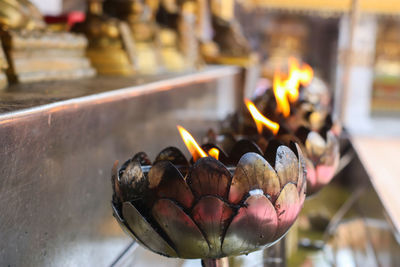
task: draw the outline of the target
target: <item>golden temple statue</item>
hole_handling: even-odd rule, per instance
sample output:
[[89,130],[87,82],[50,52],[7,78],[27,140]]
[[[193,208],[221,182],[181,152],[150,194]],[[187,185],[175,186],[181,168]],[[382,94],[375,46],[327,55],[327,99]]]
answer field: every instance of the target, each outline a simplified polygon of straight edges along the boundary
[[105,0],[105,11],[112,16],[127,22],[134,38],[136,67],[139,73],[156,73],[163,70],[172,71],[191,70],[203,65],[205,60],[210,63],[246,65],[254,62],[254,56],[247,41],[244,37],[239,26],[234,17],[234,0]]
[[240,28],[235,19],[233,14],[234,6],[234,1],[230,0],[162,0],[160,4],[161,13],[162,15],[157,18],[161,25],[165,25],[173,29],[178,33],[179,45],[180,49],[183,53],[186,64],[186,68],[191,68],[202,65],[204,60],[210,63],[226,64],[247,65],[254,61],[254,55],[251,51],[246,39],[244,38]]
[[38,9],[31,3],[27,0],[0,0],[0,25],[1,29],[0,34],[9,63],[9,67],[7,71],[10,81],[26,82],[77,78],[95,76],[95,71],[91,68],[89,60],[84,55],[87,42],[84,36],[63,32],[55,32],[48,29]]
[[128,26],[123,22],[117,19],[109,17],[103,14],[103,0],[88,0],[88,8],[85,22],[74,25],[72,29],[73,31],[85,34],[89,41],[87,52],[87,55],[90,59],[93,65],[100,74],[111,75],[129,75],[135,73],[135,49],[132,36]]
[[218,45],[219,52],[217,56],[213,57],[205,56],[208,62],[224,64],[231,64],[244,66],[251,65],[257,62],[257,56],[253,53],[247,40],[243,34],[241,28],[234,15],[235,0],[209,0],[211,12],[212,25],[214,33],[213,40]]
[[176,32],[170,29],[166,28],[161,28],[163,29],[159,29],[159,40],[161,47],[161,52],[162,64],[167,71],[177,72],[178,71],[182,71],[186,69],[188,62],[185,62],[185,59],[182,53],[178,48],[178,36]]
[[199,54],[199,42],[197,38],[196,31],[196,19],[197,1],[187,0],[185,1],[181,1],[180,6],[180,10],[178,24],[178,32],[180,39],[180,48],[184,56],[187,70],[193,68],[200,66],[202,63],[201,58]]
[[145,74],[156,74],[163,70],[163,64],[160,51],[161,44],[159,39],[159,30],[155,19],[159,4],[157,0],[107,0],[105,3],[105,11],[109,14],[122,20],[127,23],[134,39],[136,64],[137,72]]
[[158,27],[158,36],[157,41],[160,45],[162,63],[165,69],[169,71],[180,71],[193,69],[199,65],[198,41],[195,32],[196,18],[194,9],[195,9],[194,1],[186,1],[166,0],[156,1],[148,0],[149,5],[154,6],[158,5],[157,14],[156,18]]
[[27,0],[0,0],[0,23],[4,29],[23,30],[42,30],[46,28],[46,25],[38,9],[31,3]]

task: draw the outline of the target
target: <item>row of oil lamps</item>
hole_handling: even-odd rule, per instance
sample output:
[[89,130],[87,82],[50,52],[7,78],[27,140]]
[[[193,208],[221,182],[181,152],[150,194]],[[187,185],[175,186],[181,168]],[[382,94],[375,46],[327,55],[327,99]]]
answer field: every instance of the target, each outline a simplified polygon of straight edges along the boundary
[[312,69],[306,64],[300,65],[296,60],[291,59],[287,78],[278,73],[275,77],[273,89],[254,99],[254,103],[246,99],[247,111],[230,117],[225,123],[229,127],[224,127],[219,135],[209,132],[207,137],[208,143],[200,146],[184,128],[178,126],[180,134],[192,156],[189,161],[176,147],[169,147],[160,152],[152,163],[143,151],[129,160],[117,171],[117,163],[113,169],[112,183],[114,191],[112,202],[115,217],[123,229],[142,245],[152,251],[165,256],[192,259],[217,259],[229,256],[246,254],[273,245],[285,235],[296,219],[301,209],[306,196],[317,192],[332,179],[339,160],[338,127],[333,124],[330,118],[329,93],[313,75]]

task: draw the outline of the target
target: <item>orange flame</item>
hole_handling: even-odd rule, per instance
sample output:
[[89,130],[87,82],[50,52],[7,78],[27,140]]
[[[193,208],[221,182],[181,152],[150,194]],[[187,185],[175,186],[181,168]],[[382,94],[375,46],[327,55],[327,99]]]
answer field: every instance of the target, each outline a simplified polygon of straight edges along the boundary
[[312,68],[308,64],[304,64],[300,67],[299,61],[296,58],[292,57],[289,60],[289,75],[287,79],[282,79],[281,75],[278,70],[274,76],[273,86],[275,98],[276,98],[278,106],[278,112],[282,113],[287,118],[290,114],[290,109],[289,100],[292,104],[297,101],[299,96],[299,89],[300,85],[306,86],[310,83],[313,78],[314,73]]
[[292,57],[289,60],[289,77],[285,83],[285,85],[290,102],[295,102],[298,100],[300,84],[307,87],[313,78],[314,73],[312,68],[308,64],[304,64],[300,67],[299,61],[296,58]]
[[218,161],[219,154],[219,150],[215,148],[213,148],[208,151],[209,155],[201,148],[189,132],[181,126],[177,124],[177,127],[184,142],[189,151],[192,156],[194,161],[196,161],[200,158],[202,157],[206,157],[210,156],[216,158]]
[[261,114],[261,113],[250,100],[246,99],[245,98],[245,103],[254,120],[255,121],[258,133],[261,134],[264,126],[271,130],[275,136],[278,132],[280,127],[279,124],[270,120]]
[[219,149],[215,148],[211,148],[208,152],[209,155],[214,158],[218,160],[219,158],[219,153],[220,153]]
[[277,102],[277,108],[278,112],[282,113],[284,117],[288,117],[290,114],[290,105],[287,96],[287,86],[286,81],[282,80],[281,76],[279,72],[276,72],[274,76],[273,87],[274,94]]

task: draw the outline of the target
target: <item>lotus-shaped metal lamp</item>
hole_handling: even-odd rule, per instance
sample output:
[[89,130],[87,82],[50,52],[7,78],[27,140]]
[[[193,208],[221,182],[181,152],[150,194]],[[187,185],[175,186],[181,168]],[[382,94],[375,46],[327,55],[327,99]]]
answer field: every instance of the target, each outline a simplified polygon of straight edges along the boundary
[[307,178],[307,195],[313,194],[319,191],[320,189],[331,181],[335,173],[338,166],[340,157],[338,137],[330,130],[323,130],[319,132],[315,131],[311,131],[306,128],[302,127],[297,131],[296,135],[301,141],[303,145],[303,150],[306,156]]
[[[234,146],[229,156],[220,150],[219,160],[212,157],[203,157],[191,164],[177,148],[171,147],[164,149],[151,164],[145,153],[139,153],[129,160],[117,172],[117,164],[114,164],[112,179],[114,193],[112,203],[115,217],[123,229],[142,245],[154,252],[169,257],[211,259],[216,259],[228,256],[246,254],[273,244],[283,237],[296,219],[305,199],[306,181],[305,165],[301,150],[293,142],[291,146],[280,146],[264,156],[256,145],[251,141],[241,140]],[[202,146],[207,151],[215,145]],[[274,158],[273,162],[268,162],[265,158]]]

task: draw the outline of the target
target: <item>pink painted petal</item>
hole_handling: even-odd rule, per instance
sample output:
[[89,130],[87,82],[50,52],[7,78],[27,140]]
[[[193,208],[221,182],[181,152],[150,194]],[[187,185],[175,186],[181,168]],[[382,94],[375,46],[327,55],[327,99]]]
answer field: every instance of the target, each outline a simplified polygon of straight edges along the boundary
[[193,219],[202,231],[206,237],[209,243],[210,247],[210,253],[209,257],[213,258],[217,258],[222,256],[221,245],[222,247],[222,240],[229,222],[233,213],[233,211],[228,204],[216,197],[212,196],[205,196],[195,205],[192,211],[192,217]]
[[333,176],[335,172],[335,168],[334,166],[324,165],[317,165],[316,167],[316,171],[317,181],[319,185],[323,186],[329,183],[333,177]]
[[309,187],[307,191],[308,194],[313,194],[320,190],[324,186],[328,184],[333,178],[337,168],[339,161],[339,144],[337,139],[332,132],[327,132],[327,145],[324,153],[322,157],[315,159],[313,166],[308,166],[312,163],[307,162],[308,177]]
[[308,159],[306,159],[307,178],[307,195],[310,195],[316,192],[320,189],[320,186],[318,184],[317,176],[315,168],[312,162]]
[[277,217],[276,212],[271,202],[262,194],[255,195],[251,195],[245,202],[245,206],[240,208],[237,214],[228,228],[222,246],[222,250],[225,255],[236,255],[248,253],[258,249],[261,247],[272,244],[274,235],[275,235],[277,227]]

